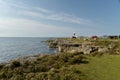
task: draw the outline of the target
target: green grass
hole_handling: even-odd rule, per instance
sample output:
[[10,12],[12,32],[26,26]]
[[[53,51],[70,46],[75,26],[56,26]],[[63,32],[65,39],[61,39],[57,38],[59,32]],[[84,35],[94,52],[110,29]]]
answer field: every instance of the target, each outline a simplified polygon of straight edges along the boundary
[[90,60],[89,64],[79,65],[74,65],[79,69],[80,69],[83,74],[85,74],[85,76],[82,76],[82,80],[120,80],[120,55],[104,55],[106,56],[98,57],[94,57],[90,58]]

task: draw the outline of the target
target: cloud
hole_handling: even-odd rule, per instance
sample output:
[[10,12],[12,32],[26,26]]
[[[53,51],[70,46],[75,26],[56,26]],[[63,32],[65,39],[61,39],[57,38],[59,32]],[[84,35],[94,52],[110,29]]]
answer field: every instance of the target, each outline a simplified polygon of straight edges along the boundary
[[51,11],[44,8],[38,7],[32,7],[35,9],[41,12],[46,13],[51,13]]
[[34,6],[30,6],[26,4],[18,2],[12,1],[11,3],[11,0],[8,0],[4,1],[2,0],[2,4],[3,2],[4,4],[7,3],[6,6],[7,4],[10,8],[11,7],[12,10],[15,11],[17,10],[17,13],[27,17],[27,16],[30,17],[39,18],[48,20],[57,21],[69,23],[81,25],[82,24],[83,25],[87,25],[91,23],[91,21],[86,19],[81,18],[74,15],[71,15],[67,13],[64,13],[60,12],[62,13],[54,12],[54,11],[39,7],[35,6],[34,8]]
[[62,14],[64,13],[60,14],[52,14],[47,17],[49,19],[54,20],[67,22],[71,23],[80,24],[88,24],[90,21],[80,18],[77,17],[72,15],[66,14]]
[[[60,13],[54,12],[51,10],[46,9],[44,8],[38,7],[34,7],[27,5],[26,5],[23,3],[15,2],[11,2],[11,0],[1,0],[0,3],[0,4],[4,4],[3,5],[1,9],[8,10],[9,7],[9,11],[7,12],[5,12],[9,15],[1,18],[0,19],[0,36],[2,36],[11,37],[9,36],[15,37],[19,36],[24,37],[28,36],[32,37],[45,36],[72,36],[70,35],[74,32],[84,33],[85,32],[89,32],[90,29],[86,28],[76,28],[69,26],[59,26],[59,24],[53,24],[49,23],[45,24],[46,23],[40,22],[42,21],[37,19],[40,19],[56,21],[63,23],[65,22],[66,23],[82,25],[86,25],[90,23],[90,21],[88,20],[77,17],[76,16],[65,13]],[[34,19],[29,19],[31,18],[36,18]],[[12,17],[11,15],[12,13]],[[10,2],[7,2],[8,1]],[[16,16],[13,16],[14,15]]]
[[82,25],[80,24],[84,25],[82,24],[86,25],[91,24],[91,21],[80,18],[72,15],[61,13],[62,14],[58,13],[53,13],[45,12],[46,14],[38,12],[33,11],[35,12],[31,11],[23,11],[20,13],[26,16],[32,17],[45,19],[50,20],[63,22],[72,23]]
[[68,36],[69,34],[70,32],[70,34],[77,29],[72,28],[68,28],[63,26],[57,26],[48,24],[44,24],[36,21],[25,19],[9,18],[4,19],[6,18],[2,19],[0,19],[0,26],[1,24],[0,29],[2,31],[2,35],[1,33],[0,36],[14,36],[12,37],[17,36],[29,36],[27,35],[36,37],[39,36]]

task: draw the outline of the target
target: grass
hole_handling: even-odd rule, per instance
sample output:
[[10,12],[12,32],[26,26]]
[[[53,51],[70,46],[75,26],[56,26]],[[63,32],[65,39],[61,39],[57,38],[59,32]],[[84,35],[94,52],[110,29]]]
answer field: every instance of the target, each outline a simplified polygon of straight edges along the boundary
[[75,65],[73,66],[81,70],[82,73],[86,75],[84,76],[82,76],[82,80],[120,80],[120,55],[105,55],[101,57],[91,57],[90,60],[89,64],[79,65]]

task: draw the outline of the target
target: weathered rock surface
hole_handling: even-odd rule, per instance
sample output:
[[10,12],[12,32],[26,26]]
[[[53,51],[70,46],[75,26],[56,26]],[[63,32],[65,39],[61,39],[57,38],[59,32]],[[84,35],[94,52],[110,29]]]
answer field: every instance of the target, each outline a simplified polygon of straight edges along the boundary
[[106,41],[107,40],[103,41],[105,40],[92,41],[94,40],[82,41],[79,39],[65,39],[67,38],[63,39],[65,38],[61,39],[51,40],[47,43],[49,44],[49,48],[58,48],[58,51],[61,52],[73,53],[77,53],[90,54],[95,52],[96,54],[96,52],[101,53],[116,54],[120,54],[120,45],[119,47],[120,43],[116,41],[108,41],[110,40]]
[[61,44],[63,45],[59,45],[58,48],[59,52],[64,52],[73,53],[80,52],[84,54],[89,54],[95,52],[107,52],[108,50],[109,49],[105,47],[95,46],[88,45],[80,44]]
[[108,50],[108,48],[106,47],[91,45],[91,43],[89,42],[85,43],[87,42],[79,43],[72,43],[68,41],[62,40],[54,40],[50,42],[49,43],[49,48],[58,48],[58,51],[61,52],[74,53],[78,53],[89,54],[95,52],[107,52]]

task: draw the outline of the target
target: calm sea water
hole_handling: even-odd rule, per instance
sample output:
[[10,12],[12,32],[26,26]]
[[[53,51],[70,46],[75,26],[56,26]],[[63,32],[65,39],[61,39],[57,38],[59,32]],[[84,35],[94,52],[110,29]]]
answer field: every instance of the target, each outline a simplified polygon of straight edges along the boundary
[[45,41],[50,39],[52,38],[28,38],[24,37],[26,38],[0,38],[0,63],[9,61],[10,60],[17,58],[17,57],[21,57],[35,55],[43,53],[41,54],[45,53],[44,54],[56,53],[57,50],[55,49],[49,49],[47,44],[44,42],[41,41]]

